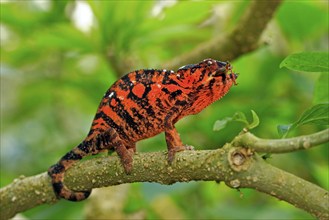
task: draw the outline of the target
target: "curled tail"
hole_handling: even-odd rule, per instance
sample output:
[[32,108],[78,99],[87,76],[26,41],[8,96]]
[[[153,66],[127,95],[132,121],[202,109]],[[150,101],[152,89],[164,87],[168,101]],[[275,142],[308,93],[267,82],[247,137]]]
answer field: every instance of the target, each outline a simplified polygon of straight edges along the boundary
[[67,170],[76,162],[82,159],[83,157],[91,154],[91,142],[87,141],[84,141],[76,147],[61,158],[57,163],[50,167],[48,171],[48,175],[52,178],[52,185],[56,196],[72,201],[80,201],[88,198],[92,191],[75,191],[71,190],[66,186],[64,184],[64,175]]

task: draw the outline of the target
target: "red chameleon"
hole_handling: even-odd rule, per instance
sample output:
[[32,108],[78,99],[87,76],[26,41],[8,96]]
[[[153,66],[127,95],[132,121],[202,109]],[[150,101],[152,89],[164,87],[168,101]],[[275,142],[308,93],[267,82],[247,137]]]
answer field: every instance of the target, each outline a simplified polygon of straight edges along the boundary
[[144,69],[131,72],[122,77],[109,88],[102,99],[87,137],[77,146],[65,155],[54,165],[49,168],[48,173],[51,178],[54,191],[57,196],[72,201],[80,201],[85,199],[90,195],[91,191],[72,191],[63,184],[65,171],[78,161],[88,155],[94,155],[109,150],[115,150],[118,155],[127,174],[132,170],[133,155],[136,150],[136,142],[156,135],[164,131],[168,150],[168,160],[170,164],[174,159],[175,153],[186,149],[182,142],[178,133],[174,125],[179,120],[188,115],[197,114],[209,105],[224,96],[235,82],[238,75],[232,72],[232,66],[227,62],[223,62],[211,59],[206,59],[199,63],[186,65],[180,68],[176,72],[171,70],[166,70]]

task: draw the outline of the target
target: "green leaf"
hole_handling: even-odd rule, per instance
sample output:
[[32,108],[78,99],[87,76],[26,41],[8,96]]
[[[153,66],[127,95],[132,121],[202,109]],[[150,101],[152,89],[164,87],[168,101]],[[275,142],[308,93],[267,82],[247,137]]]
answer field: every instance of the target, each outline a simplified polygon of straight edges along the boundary
[[329,125],[329,103],[325,103],[323,104],[318,104],[309,109],[304,112],[300,118],[296,123],[296,127],[301,125],[308,124],[312,123],[320,125]]
[[244,113],[242,112],[236,112],[233,116],[233,121],[241,122],[245,124],[246,125],[250,124],[249,123]]
[[218,131],[221,130],[226,127],[227,124],[232,121],[232,117],[227,117],[221,120],[217,120],[214,125],[213,128],[214,131]]
[[214,131],[218,131],[221,130],[226,127],[228,123],[234,121],[243,123],[248,130],[252,129],[258,126],[259,124],[259,118],[256,113],[252,110],[251,109],[253,119],[251,123],[249,123],[244,113],[242,112],[237,112],[232,116],[234,117],[227,117],[221,120],[217,120],[214,125],[213,128]]
[[291,54],[282,61],[279,68],[286,67],[289,69],[297,71],[314,72],[328,72],[329,70],[329,56],[328,52],[303,52],[301,53]]
[[259,118],[255,111],[251,110],[252,114],[253,121],[249,124],[247,128],[248,128],[248,130],[252,129],[258,126],[260,122]]
[[321,103],[323,104],[318,104],[306,110],[297,121],[291,124],[287,125],[278,125],[277,127],[279,135],[283,138],[287,136],[290,131],[302,125],[308,124],[329,125],[329,103]]
[[314,91],[313,102],[314,104],[323,103],[329,102],[329,81],[329,76],[328,72],[324,73],[321,73],[321,74],[315,85]]

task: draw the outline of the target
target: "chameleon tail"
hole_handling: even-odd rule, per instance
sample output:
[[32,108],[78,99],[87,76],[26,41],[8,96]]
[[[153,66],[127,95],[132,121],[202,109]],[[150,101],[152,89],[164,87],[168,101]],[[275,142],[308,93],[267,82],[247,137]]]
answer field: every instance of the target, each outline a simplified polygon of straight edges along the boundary
[[52,178],[52,185],[55,193],[57,197],[72,201],[80,201],[88,198],[92,191],[75,191],[71,190],[66,186],[64,184],[64,175],[67,170],[76,162],[80,160],[85,156],[90,154],[90,142],[84,141],[76,147],[61,158],[57,163],[50,167],[48,171],[48,175]]

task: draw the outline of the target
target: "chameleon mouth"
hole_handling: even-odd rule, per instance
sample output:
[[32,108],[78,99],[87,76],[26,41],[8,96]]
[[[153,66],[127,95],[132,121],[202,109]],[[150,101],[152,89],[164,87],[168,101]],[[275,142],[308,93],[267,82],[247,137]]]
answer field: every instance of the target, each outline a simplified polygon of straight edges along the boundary
[[239,74],[238,73],[234,73],[233,70],[233,69],[232,65],[228,62],[216,61],[216,62],[218,66],[218,67],[223,68],[227,69],[226,70],[226,72],[230,72],[230,74],[228,74],[230,78],[231,78],[234,83],[234,85],[237,85],[236,81],[235,81],[238,77]]

